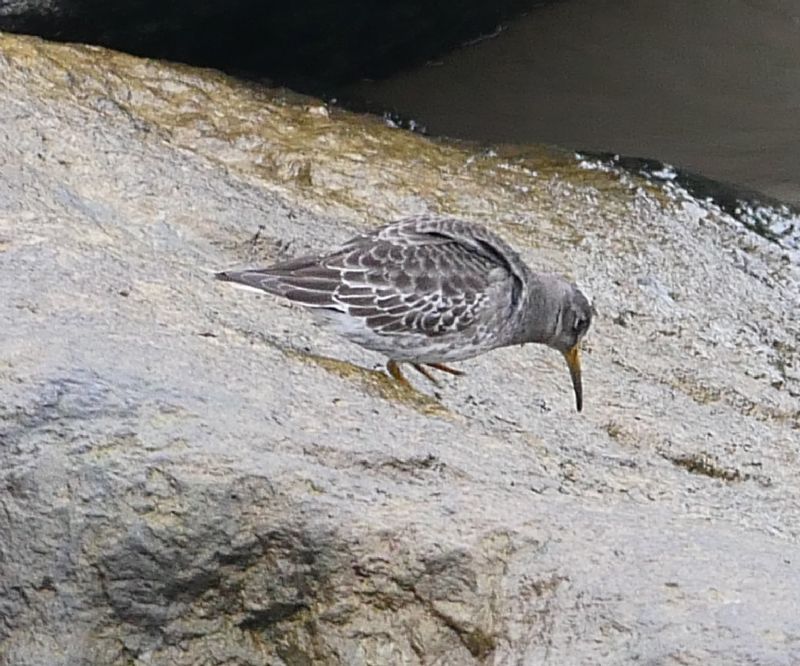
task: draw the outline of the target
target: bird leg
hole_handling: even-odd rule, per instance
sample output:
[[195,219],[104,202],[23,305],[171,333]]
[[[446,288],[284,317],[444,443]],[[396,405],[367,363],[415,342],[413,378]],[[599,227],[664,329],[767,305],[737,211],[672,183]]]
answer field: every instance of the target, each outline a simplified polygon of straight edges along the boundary
[[411,365],[427,379],[436,386],[440,386],[438,380],[430,374],[423,364],[413,363]]
[[438,370],[443,371],[455,376],[461,376],[465,374],[463,371],[452,368],[444,364],[440,363],[427,363],[428,366],[434,368]]
[[397,382],[406,388],[411,389],[413,388],[407,379],[406,379],[401,370],[398,363],[394,360],[389,360],[386,366],[389,373]]

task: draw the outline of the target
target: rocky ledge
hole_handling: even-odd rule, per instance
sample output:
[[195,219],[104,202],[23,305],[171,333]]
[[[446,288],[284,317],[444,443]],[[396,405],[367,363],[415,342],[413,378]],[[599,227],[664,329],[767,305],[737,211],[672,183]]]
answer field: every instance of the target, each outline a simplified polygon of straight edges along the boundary
[[[482,147],[436,142],[278,90],[261,90],[216,74],[80,47],[0,35],[0,567],[0,662],[8,664],[290,664],[791,664],[800,662],[800,459],[799,263],[796,255],[679,188],[657,184],[602,163],[543,148]],[[324,248],[383,221],[421,212],[451,214],[487,224],[519,248],[531,265],[571,275],[593,296],[598,315],[585,348],[586,411],[576,415],[562,358],[543,348],[506,349],[462,364],[467,375],[415,394],[400,391],[381,373],[382,360],[316,327],[304,311],[267,296],[239,292],[211,280],[212,271]]]

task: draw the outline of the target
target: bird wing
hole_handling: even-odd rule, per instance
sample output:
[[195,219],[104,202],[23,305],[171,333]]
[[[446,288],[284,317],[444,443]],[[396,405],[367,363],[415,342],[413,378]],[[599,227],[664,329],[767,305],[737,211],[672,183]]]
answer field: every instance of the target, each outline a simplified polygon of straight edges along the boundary
[[331,254],[319,257],[303,257],[260,270],[220,274],[221,279],[227,279],[278,294],[310,307],[332,309],[364,320],[367,326],[379,334],[415,333],[430,337],[463,330],[473,325],[483,309],[505,296],[508,307],[514,307],[520,296],[522,278],[513,262],[518,259],[514,251],[485,229],[454,220],[430,220],[436,224],[428,224],[425,217],[388,225],[353,239]]

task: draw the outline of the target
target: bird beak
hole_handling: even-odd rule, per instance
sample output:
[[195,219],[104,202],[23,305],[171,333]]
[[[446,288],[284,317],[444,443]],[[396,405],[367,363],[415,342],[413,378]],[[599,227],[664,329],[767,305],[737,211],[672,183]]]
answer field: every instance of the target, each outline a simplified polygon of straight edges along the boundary
[[581,369],[579,350],[579,345],[575,344],[571,349],[563,353],[569,368],[571,378],[575,394],[577,411],[582,411],[583,399]]

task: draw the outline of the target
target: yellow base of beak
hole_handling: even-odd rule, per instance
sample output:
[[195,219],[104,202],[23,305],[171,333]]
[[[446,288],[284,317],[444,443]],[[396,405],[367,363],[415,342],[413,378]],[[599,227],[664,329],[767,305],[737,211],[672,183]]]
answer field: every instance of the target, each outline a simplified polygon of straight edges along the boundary
[[579,349],[579,345],[577,344],[563,354],[565,358],[570,371],[570,375],[575,394],[577,411],[580,412],[583,406],[583,395],[582,386],[581,367]]

